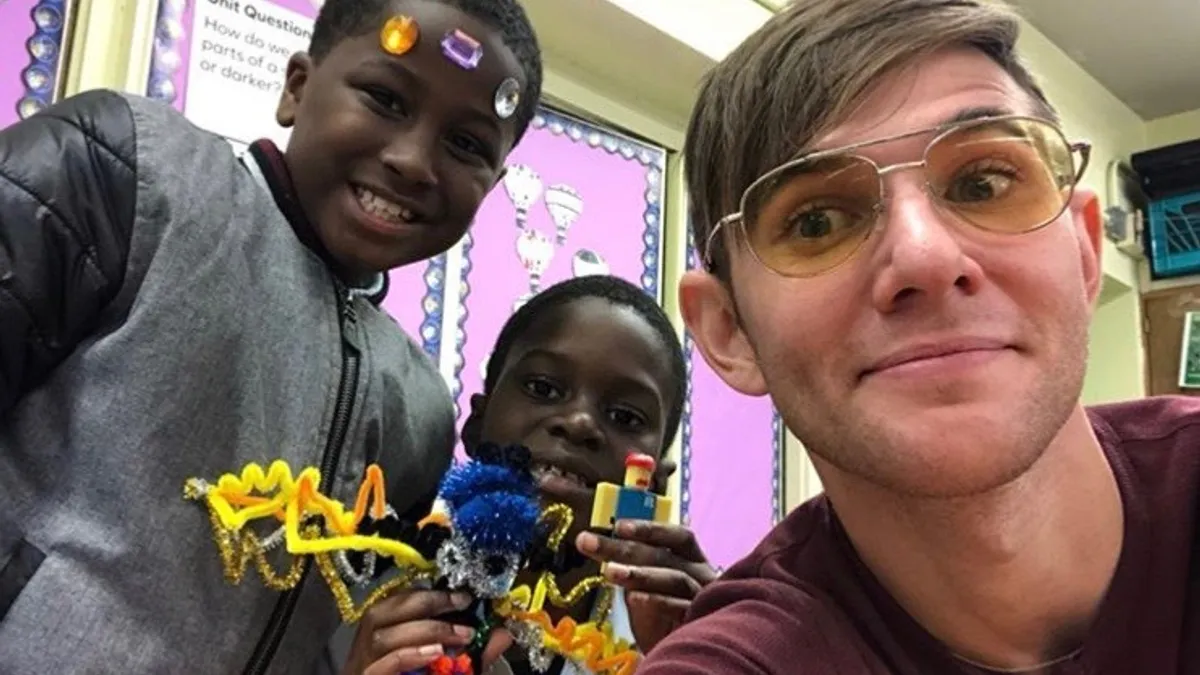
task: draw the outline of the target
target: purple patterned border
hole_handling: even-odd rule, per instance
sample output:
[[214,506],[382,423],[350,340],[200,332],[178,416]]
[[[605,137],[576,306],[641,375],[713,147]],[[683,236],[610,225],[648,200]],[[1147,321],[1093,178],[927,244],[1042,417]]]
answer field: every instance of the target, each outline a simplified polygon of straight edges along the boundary
[[179,80],[181,74],[188,66],[185,60],[189,46],[183,21],[188,0],[160,0],[155,25],[152,59],[148,76],[146,94],[151,98],[174,105],[185,92],[181,91]]
[[31,60],[22,73],[23,94],[15,105],[18,119],[25,119],[39,112],[54,103],[62,93],[63,53],[70,43],[72,23],[74,18],[73,3],[66,0],[43,0],[35,5],[29,15],[34,31],[26,41],[26,52]]
[[447,254],[443,253],[430,260],[422,277],[425,290],[421,303],[422,319],[419,329],[419,337],[422,348],[435,363],[439,363],[442,340],[442,319],[445,308],[445,284],[447,261]]
[[[686,396],[681,425],[680,494],[680,522],[685,525],[689,524],[691,461],[691,421],[693,388],[692,383],[692,357],[694,346],[690,333],[685,330],[683,345],[687,376]],[[772,477],[771,481],[772,497],[773,524],[780,522],[787,513],[783,482],[783,473],[785,445],[784,425],[778,411],[773,408],[772,427]],[[686,268],[691,269],[697,268],[697,254],[690,226],[687,236]]]

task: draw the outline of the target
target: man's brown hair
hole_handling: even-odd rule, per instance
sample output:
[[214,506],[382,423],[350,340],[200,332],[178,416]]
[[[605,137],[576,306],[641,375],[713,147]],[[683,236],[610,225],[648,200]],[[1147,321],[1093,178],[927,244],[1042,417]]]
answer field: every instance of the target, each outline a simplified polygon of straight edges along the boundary
[[[985,0],[794,0],[740,45],[703,79],[686,135],[684,157],[694,241],[702,253],[716,221],[735,210],[742,192],[760,175],[790,159],[849,115],[863,94],[884,73],[915,58],[952,45],[966,45],[981,50],[1003,68],[1031,96],[1039,114],[1055,120],[1056,113],[1014,50],[1020,22],[1008,6]],[[725,249],[714,239],[712,255],[719,275],[728,280]]]

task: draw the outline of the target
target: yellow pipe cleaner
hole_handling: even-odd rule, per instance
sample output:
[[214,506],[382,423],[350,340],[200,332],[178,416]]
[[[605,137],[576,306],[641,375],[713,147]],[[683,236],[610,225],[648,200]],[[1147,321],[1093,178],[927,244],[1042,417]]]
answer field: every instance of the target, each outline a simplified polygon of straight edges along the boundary
[[578,625],[570,616],[564,617],[555,625],[545,610],[531,613],[523,612],[514,615],[515,619],[532,623],[542,628],[545,647],[549,650],[563,655],[583,665],[594,673],[610,673],[614,675],[633,675],[640,660],[637,650],[628,642],[614,638],[609,625],[590,622]]
[[[214,486],[196,478],[185,482],[184,498],[205,502],[227,580],[236,585],[243,580],[246,567],[253,562],[268,587],[281,591],[296,586],[303,571],[303,556],[311,554],[334,596],[344,621],[356,623],[370,606],[394,591],[435,576],[436,566],[408,544],[374,535],[367,536],[356,534],[368,511],[375,520],[386,515],[383,472],[376,464],[368,467],[352,511],[320,492],[320,472],[311,466],[294,476],[285,461],[274,461],[265,472],[260,465],[251,462],[239,474],[223,474]],[[605,584],[602,576],[587,577],[563,594],[551,572],[543,572],[532,590],[527,586],[518,587],[494,604],[498,615],[534,624],[542,629],[545,648],[586,665],[592,672],[633,675],[639,655],[628,642],[615,639],[607,622],[578,624],[568,616],[555,625],[543,608],[546,599],[559,608],[574,606],[589,592]],[[367,551],[393,558],[402,572],[374,589],[362,604],[356,606],[332,558],[333,553],[348,550]],[[258,519],[283,522],[286,550],[295,557],[284,574],[277,573],[267,560],[267,545],[245,525]],[[552,551],[562,544],[574,517],[568,506],[557,504],[545,508],[540,519],[559,521],[547,542]],[[300,527],[306,516],[322,515],[325,529],[314,525]]]
[[[248,464],[239,475],[227,474],[220,477],[215,486],[209,486],[195,479],[188,480],[184,495],[194,499],[203,497],[215,512],[224,530],[239,534],[248,522],[270,518],[284,522],[285,541],[288,552],[296,555],[334,552],[344,550],[371,551],[395,560],[398,566],[429,570],[435,566],[412,547],[399,541],[374,535],[366,536],[355,533],[369,509],[373,518],[383,518],[386,508],[382,470],[376,465],[369,466],[359,490],[353,511],[347,511],[342,504],[319,492],[320,474],[316,468],[308,467],[295,478],[285,462],[276,460],[265,473],[257,463]],[[302,537],[299,530],[301,521],[308,515],[322,515],[327,529],[335,536]]]
[[[538,626],[542,630],[544,647],[548,650],[560,654],[585,666],[594,673],[610,673],[614,675],[633,675],[640,658],[635,646],[626,641],[615,638],[606,619],[580,624],[566,616],[556,625],[543,607],[546,600],[557,607],[564,608],[575,605],[589,592],[605,584],[604,576],[588,577],[580,581],[565,594],[560,590],[552,573],[543,571],[533,589],[526,585],[515,588],[495,603],[494,608],[498,615]],[[560,523],[548,541],[553,549],[560,544],[571,524],[572,514],[567,506],[559,504],[547,508],[542,518],[557,518]]]

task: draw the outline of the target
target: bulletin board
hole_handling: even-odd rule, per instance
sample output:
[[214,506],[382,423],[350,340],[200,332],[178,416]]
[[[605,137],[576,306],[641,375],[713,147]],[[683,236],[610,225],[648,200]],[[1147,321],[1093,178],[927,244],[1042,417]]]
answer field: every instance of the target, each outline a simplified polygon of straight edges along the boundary
[[30,116],[51,105],[61,93],[61,74],[64,63],[63,55],[69,49],[74,3],[67,0],[0,0],[0,129]]
[[489,353],[503,324],[513,311],[539,290],[571,277],[602,273],[625,277],[660,302],[661,222],[666,150],[625,136],[616,131],[543,107],[538,112],[524,138],[510,156],[504,182],[485,199],[472,229],[463,242],[452,385],[461,425],[470,395],[481,391]]
[[[782,471],[784,444],[784,426],[769,397],[748,397],[730,388],[706,363],[688,332],[683,340],[688,369],[688,397],[683,415],[681,433],[682,449],[680,465],[680,520],[691,527],[711,563],[722,570],[750,553],[784,514]],[[697,255],[689,236],[688,268],[696,267]]]
[[287,62],[292,54],[307,50],[320,0],[160,0],[147,95],[172,104],[199,126],[227,138],[238,146],[266,137],[284,147],[289,132],[274,123],[274,114],[284,84]]
[[[284,83],[287,63],[292,54],[308,49],[313,23],[322,0],[159,0],[151,64],[147,79],[147,95],[172,105],[195,124],[226,138],[237,151],[256,139],[267,138],[284,148],[290,132],[275,123],[275,113]],[[447,258],[444,254],[422,263],[390,272],[390,290],[383,306],[436,362],[440,355]]]
[[1179,389],[1194,390],[1200,389],[1200,311],[1191,311],[1184,314],[1183,321],[1184,326],[1179,369]]

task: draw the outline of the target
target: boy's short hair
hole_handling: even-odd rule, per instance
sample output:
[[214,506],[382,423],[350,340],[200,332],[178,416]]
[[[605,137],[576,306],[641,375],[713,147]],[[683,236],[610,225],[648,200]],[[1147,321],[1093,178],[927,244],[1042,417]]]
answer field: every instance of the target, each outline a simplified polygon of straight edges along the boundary
[[[978,48],[1002,67],[1030,96],[1038,114],[1056,121],[1057,114],[1014,50],[1020,26],[1018,17],[1005,5],[987,0],[793,0],[705,76],[687,129],[684,159],[694,241],[703,248],[717,220],[735,211],[742,192],[759,176],[799,154],[816,139],[849,116],[868,88],[890,69],[947,46],[962,45]],[[714,241],[712,255],[719,276],[729,279],[725,247]]]
[[[431,0],[452,6],[490,26],[501,34],[503,42],[513,53],[524,72],[526,83],[516,112],[513,117],[516,131],[514,146],[522,138],[534,116],[541,94],[543,79],[542,57],[536,34],[519,0]],[[316,18],[308,53],[317,64],[343,39],[364,34],[380,28],[383,20],[383,14],[390,4],[389,0],[325,0]]]
[[551,286],[536,295],[514,312],[502,327],[487,365],[483,392],[488,395],[493,391],[505,366],[512,346],[525,336],[534,321],[552,310],[569,305],[575,301],[590,298],[603,299],[616,306],[630,309],[642,317],[658,335],[669,360],[670,391],[666,392],[670,397],[664,429],[663,451],[670,447],[678,430],[686,393],[687,369],[682,347],[674,327],[655,299],[633,284],[618,277],[607,275],[590,275],[570,279]]

